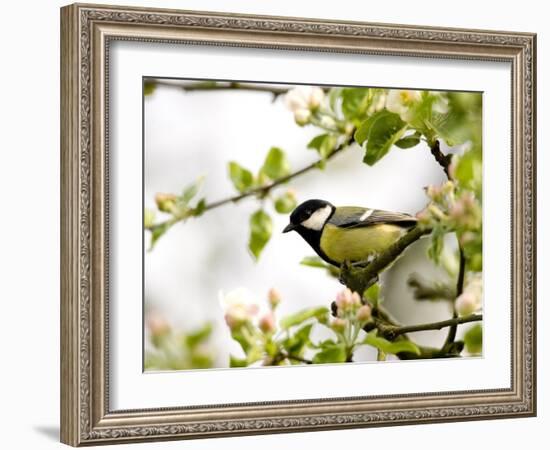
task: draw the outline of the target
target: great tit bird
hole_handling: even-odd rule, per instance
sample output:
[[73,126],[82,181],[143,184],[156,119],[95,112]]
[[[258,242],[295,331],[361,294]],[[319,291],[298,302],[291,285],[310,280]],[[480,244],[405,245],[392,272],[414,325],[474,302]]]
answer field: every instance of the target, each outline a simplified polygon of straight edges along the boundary
[[411,215],[359,207],[336,207],[326,200],[312,199],[305,202],[296,207],[290,216],[290,223],[284,228],[283,233],[294,230],[308,243],[323,260],[330,264],[340,267],[344,262],[349,263],[368,261],[389,247],[408,231],[416,225],[417,219]]

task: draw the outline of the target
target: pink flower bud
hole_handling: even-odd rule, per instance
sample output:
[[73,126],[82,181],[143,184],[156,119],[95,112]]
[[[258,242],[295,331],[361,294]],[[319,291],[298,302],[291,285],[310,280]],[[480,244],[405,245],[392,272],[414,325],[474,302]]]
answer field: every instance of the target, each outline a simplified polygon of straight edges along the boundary
[[441,188],[433,185],[430,185],[425,188],[427,196],[433,199],[437,198],[441,193]]
[[427,225],[430,223],[430,215],[427,209],[423,209],[416,214],[416,217],[420,223],[420,224]]
[[462,217],[465,213],[465,206],[463,202],[464,201],[459,200],[453,204],[452,205],[449,212],[451,217],[452,218],[456,220],[461,219]]
[[360,306],[361,304],[361,299],[360,295],[356,292],[353,292],[351,298],[351,305],[354,306]]
[[239,328],[245,321],[246,320],[241,317],[230,313],[226,313],[224,316],[225,321],[231,331],[233,331]]
[[350,289],[349,288],[345,288],[337,294],[336,299],[336,304],[338,308],[345,309],[352,303],[352,293]]
[[269,312],[259,319],[259,327],[262,332],[266,333],[270,333],[274,332],[276,327],[274,314],[271,312]]
[[277,307],[281,300],[281,296],[279,292],[279,291],[274,288],[271,288],[268,292],[268,299],[271,309],[275,309]]
[[345,288],[345,289],[341,291],[337,294],[335,302],[337,307],[337,315],[340,316],[346,315],[344,314],[351,309],[354,301],[352,293],[349,288]]
[[371,315],[372,311],[370,306],[366,305],[362,305],[358,310],[356,314],[356,318],[358,322],[364,323],[369,321],[371,319]]
[[460,316],[466,316],[473,313],[479,309],[479,304],[476,297],[473,293],[469,292],[465,292],[456,299],[455,304],[455,308],[457,312]]
[[148,317],[146,322],[149,330],[151,334],[151,336],[156,337],[162,336],[167,334],[170,332],[171,328],[168,322],[161,316],[156,314],[152,314],[152,315]]
[[339,333],[343,332],[348,324],[348,320],[340,318],[335,318],[332,322],[331,326],[334,331]]
[[177,198],[176,195],[167,193],[157,193],[155,196],[155,201],[159,210],[163,212],[171,212],[175,206]]

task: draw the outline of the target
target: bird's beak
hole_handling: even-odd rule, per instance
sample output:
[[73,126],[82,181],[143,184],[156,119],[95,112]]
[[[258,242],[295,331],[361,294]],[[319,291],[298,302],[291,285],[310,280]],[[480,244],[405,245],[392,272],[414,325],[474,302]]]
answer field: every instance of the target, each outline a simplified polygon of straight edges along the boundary
[[298,226],[292,223],[290,223],[284,228],[283,233],[285,233],[289,232],[293,230]]

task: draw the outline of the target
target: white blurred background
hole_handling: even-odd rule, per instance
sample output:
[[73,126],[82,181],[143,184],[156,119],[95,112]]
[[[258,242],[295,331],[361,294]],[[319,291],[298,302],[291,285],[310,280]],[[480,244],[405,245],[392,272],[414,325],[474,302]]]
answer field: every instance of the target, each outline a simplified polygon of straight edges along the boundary
[[[299,265],[301,258],[315,253],[298,235],[280,233],[288,221],[288,216],[276,213],[268,201],[265,206],[274,219],[274,233],[257,263],[247,251],[249,215],[259,208],[259,200],[248,198],[237,204],[230,204],[207,212],[202,216],[177,224],[159,239],[153,251],[144,253],[145,294],[145,313],[164,317],[175,329],[190,333],[209,320],[214,324],[213,343],[216,353],[216,367],[228,367],[228,353],[240,355],[239,346],[231,340],[218,299],[220,294],[241,287],[249,288],[261,301],[265,301],[269,287],[278,288],[283,298],[278,312],[280,317],[308,306],[329,305],[342,287],[335,279],[327,276],[324,271]],[[227,163],[232,160],[255,172],[259,169],[269,148],[277,145],[287,153],[293,171],[317,160],[317,152],[305,148],[310,139],[323,132],[311,126],[302,128],[296,125],[281,96],[274,101],[270,93],[235,90],[229,91],[184,91],[181,87],[158,85],[153,94],[145,97],[144,207],[155,210],[154,195],[159,192],[181,193],[182,188],[201,176],[205,176],[202,193],[210,202],[233,195],[235,191],[227,172]],[[395,148],[372,168],[362,163],[363,151],[355,146],[334,157],[323,171],[311,171],[288,184],[296,189],[299,202],[312,198],[323,198],[338,206],[350,205],[365,206],[414,214],[426,205],[423,186],[445,182],[445,176],[424,143],[406,150]],[[413,270],[427,276],[444,277],[424,255],[427,243],[425,239],[412,246],[383,278],[386,306],[401,323],[412,324],[450,318],[450,309],[448,303],[420,302],[414,300],[405,281]],[[439,345],[447,332],[443,330],[417,333],[413,336],[419,344]],[[372,354],[356,355],[356,359],[371,359]],[[149,235],[147,231],[144,246],[149,247]]]

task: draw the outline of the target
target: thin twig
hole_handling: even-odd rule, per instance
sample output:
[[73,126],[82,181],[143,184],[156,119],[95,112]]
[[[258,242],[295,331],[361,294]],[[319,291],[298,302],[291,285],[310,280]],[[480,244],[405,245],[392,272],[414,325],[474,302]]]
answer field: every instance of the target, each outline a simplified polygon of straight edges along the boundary
[[462,317],[458,317],[442,321],[408,326],[399,326],[401,327],[392,326],[382,327],[381,333],[390,340],[394,339],[398,336],[409,333],[432,330],[439,330],[448,327],[455,327],[461,324],[472,322],[481,321],[483,317],[481,314],[473,314],[471,315]]
[[[319,167],[323,160],[321,159],[312,163],[295,172],[280,178],[266,185],[251,189],[241,194],[220,200],[211,203],[206,205],[204,211],[209,210],[230,203],[235,203],[247,197],[258,195],[265,196],[270,190],[295,178],[311,170]],[[347,143],[340,146],[333,151],[326,159],[327,160],[331,159],[337,154],[346,148]]]
[[[251,189],[237,195],[225,198],[209,203],[204,206],[203,212],[211,210],[230,203],[236,203],[248,197],[257,196],[264,197],[274,188],[291,180],[312,170],[317,168],[325,161],[329,160],[347,148],[351,143],[351,137],[349,137],[331,153],[324,159],[320,159],[290,174],[275,180],[268,184]],[[161,227],[170,222],[170,226],[189,217],[185,216],[181,218],[172,218],[165,221],[157,223],[147,228],[151,230],[158,227]]]
[[[462,248],[459,243],[459,271],[457,279],[456,298],[458,298],[463,292],[464,285],[465,271],[466,260]],[[449,345],[453,343],[456,339],[457,327],[458,324],[454,324],[456,325],[450,327],[447,337],[445,341],[444,347]],[[453,320],[458,316],[453,304]]]
[[285,357],[284,358],[300,362],[307,364],[313,364],[313,361],[310,360],[297,355],[293,355],[284,353],[281,355]]
[[275,86],[246,83],[232,82],[191,82],[177,80],[163,79],[151,79],[150,82],[158,85],[182,89],[187,92],[200,91],[217,91],[240,90],[259,92],[272,94],[274,100],[279,96],[287,93],[293,87],[279,87]]
[[[439,164],[443,169],[448,179],[452,180],[449,172],[449,166],[452,160],[452,154],[443,154],[440,148],[440,144],[439,140],[436,140],[430,147],[431,153]],[[457,280],[456,295],[455,299],[462,294],[464,285],[465,267],[466,262],[463,250],[459,244],[459,271]],[[449,348],[454,342],[456,338],[457,328],[458,324],[454,324],[449,329],[448,334],[442,349]],[[458,316],[453,304],[453,320]]]

